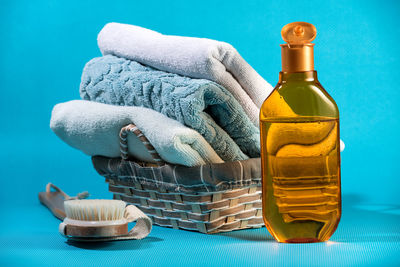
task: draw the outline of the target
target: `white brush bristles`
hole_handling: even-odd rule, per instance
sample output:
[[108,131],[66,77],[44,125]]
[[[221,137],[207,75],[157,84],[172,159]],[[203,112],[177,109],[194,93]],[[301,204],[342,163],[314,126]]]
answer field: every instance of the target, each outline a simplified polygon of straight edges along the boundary
[[124,201],[118,200],[83,200],[73,200],[65,201],[64,204],[66,215],[70,219],[86,221],[107,221],[118,220],[123,218],[126,204]]

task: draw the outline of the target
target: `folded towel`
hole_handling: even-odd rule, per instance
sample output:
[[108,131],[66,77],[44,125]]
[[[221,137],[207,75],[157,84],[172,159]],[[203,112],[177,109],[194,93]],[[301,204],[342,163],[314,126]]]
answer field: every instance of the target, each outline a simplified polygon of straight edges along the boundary
[[[76,100],[56,105],[53,110],[50,125],[51,129],[64,141],[71,146],[78,149],[91,156],[98,155],[109,157],[119,157],[120,153],[119,144],[119,132],[122,127],[133,122],[140,129],[154,147],[163,160],[167,162],[188,166],[196,166],[208,163],[219,163],[223,162],[202,136],[197,132],[153,110],[141,107],[122,107],[81,100]],[[131,155],[140,160],[149,162],[153,161],[151,156],[139,139],[133,134],[128,134],[128,148]]]
[[155,68],[161,70],[186,76],[196,78],[202,78],[214,81],[226,88],[238,101],[254,124],[258,126],[259,122],[259,109],[266,98],[272,91],[272,86],[265,81],[240,55],[230,44],[204,38],[200,38],[173,36],[163,35],[157,32],[136,26],[116,23],[108,23],[101,31],[98,36],[98,44],[103,55],[111,54],[133,60]]
[[153,109],[192,128],[200,133],[209,143],[224,161],[242,160],[251,157],[259,157],[260,151],[259,129],[252,123],[236,99],[223,87],[213,82],[202,79],[194,79],[156,70],[150,67],[144,66],[136,62],[109,55],[100,58],[96,58],[87,63],[83,71],[80,91],[82,99],[117,105],[141,106]]

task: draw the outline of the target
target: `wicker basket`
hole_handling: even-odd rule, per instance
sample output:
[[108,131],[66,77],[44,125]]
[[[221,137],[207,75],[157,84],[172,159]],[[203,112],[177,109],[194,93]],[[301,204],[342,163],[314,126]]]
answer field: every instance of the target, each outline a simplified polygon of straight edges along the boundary
[[[261,173],[259,159],[252,159],[244,161],[228,162],[220,164],[208,164],[196,167],[187,167],[165,163],[156,152],[154,148],[140,130],[135,125],[131,124],[122,128],[120,133],[121,153],[121,158],[108,158],[97,156],[92,158],[94,166],[99,173],[104,176],[109,184],[109,189],[114,195],[114,199],[120,199],[135,205],[152,218],[154,224],[162,226],[208,233],[216,233],[248,228],[257,228],[263,226],[261,199]],[[153,157],[155,163],[141,163],[128,159],[127,146],[127,136],[129,132],[135,134],[142,142]],[[199,180],[199,184],[194,183]]]

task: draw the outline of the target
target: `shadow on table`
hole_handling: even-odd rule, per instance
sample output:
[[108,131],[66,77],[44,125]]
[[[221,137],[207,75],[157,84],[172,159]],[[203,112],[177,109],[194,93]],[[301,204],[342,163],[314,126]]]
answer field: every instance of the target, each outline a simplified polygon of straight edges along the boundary
[[[341,220],[337,230],[330,240],[334,242],[343,243],[383,242],[400,242],[400,205],[368,204],[366,200],[358,195],[343,195],[342,200],[342,206],[343,210]],[[265,227],[260,229],[242,230],[219,234],[220,235],[237,239],[258,242],[275,242],[273,238],[268,232]]]
[[274,238],[269,234],[265,227],[258,229],[241,230],[217,234],[219,235],[233,238],[243,240],[257,242],[275,242]]
[[79,242],[71,240],[66,241],[67,245],[82,249],[93,250],[119,251],[128,250],[133,250],[150,248],[154,242],[159,242],[164,240],[156,237],[146,237],[145,239],[139,240],[123,240],[119,241],[97,242]]
[[56,233],[40,232],[30,234],[24,233],[20,235],[16,234],[4,237],[5,236],[0,237],[0,246],[5,247],[10,250],[21,249],[48,250],[70,250],[83,249],[87,250],[124,251],[141,250],[151,248],[155,242],[163,241],[163,238],[153,237],[147,237],[141,240],[107,241],[109,242],[78,242],[65,239]]

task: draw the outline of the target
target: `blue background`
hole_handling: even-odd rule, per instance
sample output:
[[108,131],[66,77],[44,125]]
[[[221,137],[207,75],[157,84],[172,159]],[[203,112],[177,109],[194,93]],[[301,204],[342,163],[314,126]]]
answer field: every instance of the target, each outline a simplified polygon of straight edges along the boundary
[[[1,163],[0,203],[3,214],[0,220],[0,265],[50,265],[109,264],[116,265],[131,263],[170,265],[176,263],[235,265],[239,264],[374,265],[399,265],[400,239],[399,155],[399,84],[400,3],[395,1],[173,1],[8,1],[0,0],[0,59]],[[87,189],[93,197],[110,198],[105,181],[92,168],[90,158],[62,143],[49,129],[51,109],[57,103],[79,98],[80,74],[85,63],[100,54],[96,41],[97,34],[106,23],[111,21],[138,25],[168,34],[211,38],[231,43],[252,66],[272,85],[276,84],[280,67],[280,30],[285,24],[295,21],[306,21],[314,24],[319,32],[315,41],[315,65],[321,82],[338,104],[341,117],[341,138],[346,142],[346,149],[342,154],[343,217],[337,231],[329,243],[300,245],[286,245],[275,243],[264,228],[210,236],[189,232],[156,227],[147,239],[140,241],[120,242],[93,246],[67,243],[57,232],[58,221],[38,203],[37,195],[50,180],[72,195]]]

